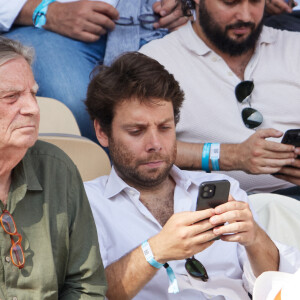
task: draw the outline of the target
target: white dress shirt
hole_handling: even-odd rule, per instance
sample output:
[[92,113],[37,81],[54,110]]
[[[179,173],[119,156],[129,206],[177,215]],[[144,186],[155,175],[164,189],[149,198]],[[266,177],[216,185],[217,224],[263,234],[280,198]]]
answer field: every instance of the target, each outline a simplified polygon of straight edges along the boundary
[[[159,233],[162,227],[145,206],[139,201],[139,191],[129,186],[118,176],[113,168],[109,176],[103,176],[85,183],[85,187],[97,227],[100,249],[104,267],[109,265],[137,247],[145,240]],[[194,256],[201,261],[208,273],[209,279],[206,283],[188,276],[184,266],[185,260],[168,262],[174,271],[179,282],[180,293],[176,294],[168,294],[168,278],[164,268],[160,269],[142,290],[134,299],[141,300],[187,299],[191,300],[208,299],[226,299],[237,300],[248,299],[248,291],[252,291],[254,279],[244,247],[236,243],[224,242],[219,240],[207,249]],[[174,212],[195,211],[198,188],[201,182],[213,180],[228,179],[231,184],[230,192],[236,200],[248,201],[246,193],[240,189],[237,181],[224,175],[195,172],[181,171],[177,167],[173,167],[170,173],[176,184],[174,195]],[[300,265],[300,253],[285,246],[282,247],[280,268],[293,273]],[[287,255],[284,259],[282,255]],[[226,295],[225,297],[217,295]]]
[[[187,25],[161,39],[151,42],[141,48],[141,52],[157,60],[172,74],[179,83],[185,94],[185,99],[180,114],[180,120],[176,128],[177,138],[181,141],[195,143],[217,142],[222,143],[241,143],[251,136],[255,131],[246,127],[243,122],[241,115],[243,108],[248,107],[247,103],[242,104],[237,101],[234,91],[236,87],[241,81],[221,57],[209,48],[198,36],[193,29],[191,23]],[[251,106],[259,111],[264,116],[264,122],[257,128],[274,128],[283,132],[289,129],[300,128],[300,58],[299,54],[300,44],[300,33],[278,30],[264,26],[255,51],[245,70],[244,80],[254,80],[254,87],[251,97]],[[288,182],[267,174],[253,175],[240,171],[231,171],[225,173],[238,180],[245,191],[254,193],[267,192],[294,186]],[[280,138],[272,140],[280,142]]]

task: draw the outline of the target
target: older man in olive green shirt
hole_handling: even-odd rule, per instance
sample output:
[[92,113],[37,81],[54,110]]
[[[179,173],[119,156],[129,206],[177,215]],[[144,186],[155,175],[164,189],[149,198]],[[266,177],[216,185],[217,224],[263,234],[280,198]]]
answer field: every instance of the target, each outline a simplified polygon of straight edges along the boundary
[[0,37],[0,201],[0,299],[44,300],[65,299],[104,299],[106,288],[104,273],[99,250],[95,225],[79,173],[70,159],[60,150],[54,146],[37,140],[39,120],[39,110],[35,96],[38,87],[33,77],[30,65],[32,57],[26,48],[17,43]]

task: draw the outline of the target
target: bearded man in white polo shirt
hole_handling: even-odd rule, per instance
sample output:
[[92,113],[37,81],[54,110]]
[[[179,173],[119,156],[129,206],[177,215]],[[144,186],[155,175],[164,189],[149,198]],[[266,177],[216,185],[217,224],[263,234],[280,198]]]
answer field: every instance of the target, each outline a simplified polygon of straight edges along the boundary
[[[260,192],[271,192],[293,188],[287,194],[300,198],[300,160],[296,158],[300,153],[300,148],[281,144],[281,136],[289,129],[300,128],[300,79],[299,75],[300,65],[299,53],[300,45],[300,33],[276,30],[262,25],[262,21],[266,4],[264,0],[242,0],[232,1],[210,0],[182,0],[186,8],[196,8],[196,19],[168,36],[143,47],[141,52],[159,61],[179,82],[186,95],[186,99],[181,114],[181,119],[177,127],[178,153],[176,164],[181,168],[232,171],[227,173],[239,181],[242,188],[251,193]],[[214,167],[210,161],[208,166],[203,166],[203,143],[221,143],[218,165]]]
[[[225,175],[182,171],[174,165],[176,154],[176,144],[175,125],[179,119],[179,112],[183,99],[183,94],[174,78],[156,61],[140,53],[128,53],[113,63],[111,67],[96,73],[89,86],[86,103],[90,115],[94,122],[97,137],[102,146],[108,147],[113,165],[110,175],[100,177],[84,184],[91,205],[97,229],[101,253],[108,284],[107,299],[163,300],[180,299],[198,300],[211,298],[215,299],[240,300],[249,299],[256,276],[267,270],[285,270],[292,273],[300,266],[300,253],[285,246],[274,243],[256,223],[249,207],[246,193],[240,189],[237,181]],[[229,201],[214,208],[195,211],[199,186],[203,181],[229,179],[231,186]],[[228,232],[217,241],[212,240],[217,237]]]

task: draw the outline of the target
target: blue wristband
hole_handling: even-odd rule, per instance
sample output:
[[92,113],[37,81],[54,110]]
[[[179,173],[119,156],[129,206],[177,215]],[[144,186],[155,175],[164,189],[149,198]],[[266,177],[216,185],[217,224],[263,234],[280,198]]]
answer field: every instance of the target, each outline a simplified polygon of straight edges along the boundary
[[46,23],[46,14],[48,9],[48,5],[57,0],[42,0],[42,1],[35,9],[33,13],[32,19],[34,26],[38,28],[42,28]]
[[147,261],[150,265],[158,269],[160,269],[163,265],[166,270],[169,280],[169,285],[168,292],[171,293],[178,293],[179,291],[177,280],[173,270],[172,269],[169,265],[168,263],[162,264],[158,262],[155,260],[150,246],[147,240],[143,242],[141,246],[142,250]]
[[210,155],[210,159],[212,164],[212,168],[214,171],[218,171],[220,170],[219,166],[220,148],[220,144],[218,143],[213,143],[211,144]]
[[151,249],[149,244],[147,240],[143,242],[141,246],[145,257],[148,263],[154,267],[158,269],[159,269],[164,266],[160,263],[155,260]]
[[202,170],[205,170],[206,172],[210,172],[209,163],[210,151],[211,143],[206,143],[203,145],[202,158]]

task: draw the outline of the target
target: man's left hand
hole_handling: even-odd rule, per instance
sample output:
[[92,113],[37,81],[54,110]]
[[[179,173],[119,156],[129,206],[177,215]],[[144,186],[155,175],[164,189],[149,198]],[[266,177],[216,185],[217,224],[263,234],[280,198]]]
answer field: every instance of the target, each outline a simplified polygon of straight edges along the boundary
[[233,196],[230,196],[227,203],[221,205],[215,208],[215,216],[210,217],[210,222],[214,225],[224,224],[224,223],[228,222],[228,224],[220,226],[215,227],[213,231],[216,236],[220,236],[223,241],[233,242],[237,242],[244,246],[248,246],[255,243],[259,227],[254,220],[253,216],[248,203],[234,200]]
[[173,31],[177,29],[181,26],[185,24],[186,24],[189,19],[188,17],[183,16],[183,11],[182,13],[181,5],[179,0],[160,0],[162,1],[155,2],[153,5],[153,11],[161,16],[158,22],[154,24],[154,28],[166,28],[170,31]]

